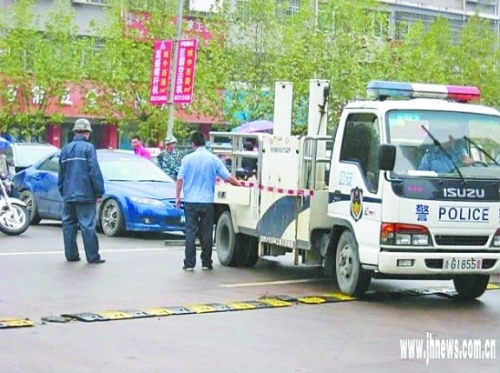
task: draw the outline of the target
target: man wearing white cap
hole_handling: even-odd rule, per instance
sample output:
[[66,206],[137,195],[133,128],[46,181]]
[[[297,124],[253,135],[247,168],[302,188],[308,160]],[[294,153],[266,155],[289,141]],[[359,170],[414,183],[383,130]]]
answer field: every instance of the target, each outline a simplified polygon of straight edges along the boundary
[[78,228],[80,228],[87,261],[92,264],[100,264],[106,261],[99,255],[99,244],[96,232],[96,202],[104,195],[104,186],[102,174],[97,160],[97,156],[94,146],[88,142],[92,131],[90,122],[86,119],[77,119],[73,128],[74,135],[73,140],[62,149],[59,160],[60,170],[58,177],[58,188],[64,203],[62,218],[64,245],[66,260],[70,262],[80,261],[77,240]]

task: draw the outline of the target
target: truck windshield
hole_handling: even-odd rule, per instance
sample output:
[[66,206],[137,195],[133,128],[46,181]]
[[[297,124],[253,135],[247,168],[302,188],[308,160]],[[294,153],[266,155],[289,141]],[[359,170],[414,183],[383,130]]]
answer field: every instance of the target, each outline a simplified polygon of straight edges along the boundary
[[441,177],[461,177],[460,174],[468,178],[500,178],[500,116],[444,111],[416,110],[394,110],[388,112],[386,119],[389,142],[397,147],[395,168],[393,172],[399,176],[418,176]]

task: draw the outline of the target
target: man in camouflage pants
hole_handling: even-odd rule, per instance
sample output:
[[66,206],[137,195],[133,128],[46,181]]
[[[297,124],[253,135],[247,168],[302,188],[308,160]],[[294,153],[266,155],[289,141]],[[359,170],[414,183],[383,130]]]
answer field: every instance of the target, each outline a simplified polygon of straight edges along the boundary
[[183,154],[176,149],[177,141],[175,137],[167,137],[164,142],[165,147],[158,157],[158,164],[164,172],[166,172],[172,179],[176,180]]

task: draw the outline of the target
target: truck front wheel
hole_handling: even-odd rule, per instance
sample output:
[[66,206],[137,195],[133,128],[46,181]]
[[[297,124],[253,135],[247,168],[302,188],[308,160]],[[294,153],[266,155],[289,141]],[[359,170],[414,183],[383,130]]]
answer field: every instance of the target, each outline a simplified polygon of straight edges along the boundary
[[243,243],[244,236],[241,234],[235,234],[230,211],[225,211],[220,216],[216,228],[216,251],[220,263],[225,266],[241,266],[245,257],[246,252],[244,242]]
[[364,294],[370,285],[372,273],[362,268],[359,257],[358,245],[352,232],[347,230],[342,233],[338,243],[336,255],[336,275],[340,290],[346,294],[354,296],[360,296]]
[[489,275],[457,275],[453,280],[455,288],[458,294],[458,298],[465,301],[474,299],[480,297],[486,290],[490,277]]

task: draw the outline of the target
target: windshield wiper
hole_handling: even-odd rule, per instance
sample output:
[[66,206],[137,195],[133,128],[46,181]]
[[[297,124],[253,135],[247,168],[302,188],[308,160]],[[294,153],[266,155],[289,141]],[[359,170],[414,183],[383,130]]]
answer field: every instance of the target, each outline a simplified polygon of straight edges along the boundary
[[449,153],[442,145],[440,141],[436,139],[424,125],[421,125],[421,127],[429,136],[432,139],[434,143],[447,157],[450,160],[461,179],[463,183],[467,183],[463,176],[458,166],[455,162],[452,157]]
[[467,136],[462,137],[467,141],[474,146],[482,153],[488,158],[493,161],[496,165],[500,166],[500,164],[487,152],[471,139]]

